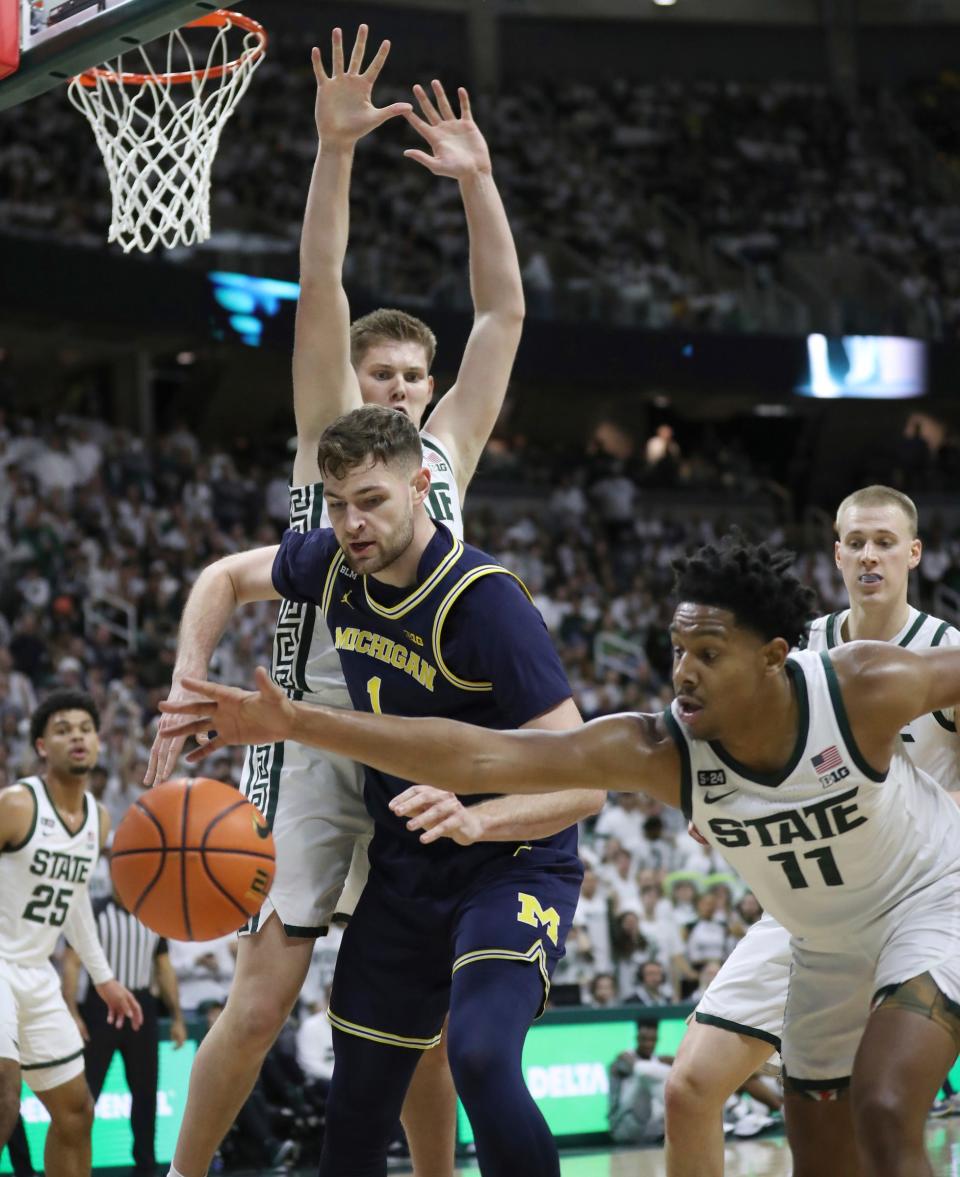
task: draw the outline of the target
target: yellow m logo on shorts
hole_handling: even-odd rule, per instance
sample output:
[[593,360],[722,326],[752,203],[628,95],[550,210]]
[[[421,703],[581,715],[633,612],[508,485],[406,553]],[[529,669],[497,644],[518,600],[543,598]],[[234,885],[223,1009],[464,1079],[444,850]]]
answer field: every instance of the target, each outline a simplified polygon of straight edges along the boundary
[[554,946],[558,946],[559,916],[554,907],[544,909],[534,896],[524,893],[518,893],[518,900],[520,904],[520,911],[517,916],[517,921],[535,928],[545,928],[548,937]]

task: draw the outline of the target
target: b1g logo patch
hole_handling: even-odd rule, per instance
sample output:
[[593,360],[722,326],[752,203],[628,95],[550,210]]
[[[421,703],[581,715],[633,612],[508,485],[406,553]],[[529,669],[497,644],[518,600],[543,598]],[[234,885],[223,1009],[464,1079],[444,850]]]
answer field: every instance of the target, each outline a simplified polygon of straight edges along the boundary
[[718,786],[726,784],[725,770],[700,770],[697,775],[698,785],[706,787]]
[[843,763],[842,755],[836,746],[831,746],[815,756],[811,758],[811,764],[818,777],[819,784],[825,788],[840,782],[850,775],[850,771]]

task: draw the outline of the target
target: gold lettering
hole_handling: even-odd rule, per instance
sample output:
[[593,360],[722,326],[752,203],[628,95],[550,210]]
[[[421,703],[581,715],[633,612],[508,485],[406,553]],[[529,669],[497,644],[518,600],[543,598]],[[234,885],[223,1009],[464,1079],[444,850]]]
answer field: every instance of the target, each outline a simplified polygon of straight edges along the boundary
[[390,659],[391,666],[402,670],[405,668],[408,654],[409,653],[405,647],[398,643],[395,643]]
[[396,643],[388,638],[382,636],[379,650],[376,653],[376,657],[380,660],[389,663]]
[[521,907],[517,921],[535,928],[545,928],[548,937],[554,945],[558,946],[559,922],[559,916],[555,908],[551,907],[545,910],[534,896],[524,893],[518,893],[517,897]]
[[373,635],[368,631],[360,631],[354,647],[355,652],[364,655],[370,654],[370,646]]
[[425,661],[422,661],[417,676],[417,681],[429,691],[433,692],[436,672],[435,668],[430,665]]

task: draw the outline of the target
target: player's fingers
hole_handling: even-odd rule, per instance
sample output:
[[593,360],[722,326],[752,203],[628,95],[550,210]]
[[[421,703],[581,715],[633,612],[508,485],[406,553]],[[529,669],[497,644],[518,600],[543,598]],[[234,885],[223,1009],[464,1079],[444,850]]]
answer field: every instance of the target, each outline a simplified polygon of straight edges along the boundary
[[437,79],[433,79],[431,84],[433,91],[441,116],[445,119],[454,120],[456,116],[447,97],[441,82]]
[[404,116],[409,124],[424,138],[430,143],[431,137],[430,132],[431,128],[430,124],[424,120],[410,107]]
[[460,829],[462,815],[458,813],[431,827],[422,834],[419,840],[424,844],[429,844],[443,837],[453,838]]
[[311,61],[316,81],[320,85],[330,80],[325,70],[322,60],[322,56],[319,48],[313,47],[311,51]]
[[181,753],[185,741],[185,737],[176,737],[165,740],[166,746],[165,753],[161,768],[160,782],[168,780],[174,771],[176,763]]
[[335,78],[341,76],[344,72],[344,61],[342,31],[340,28],[334,28],[332,35],[332,66],[331,77]]
[[423,113],[424,117],[429,124],[436,126],[442,121],[440,116],[430,100],[425,89],[417,83],[413,88],[414,95]]
[[260,692],[269,695],[283,695],[284,693],[278,685],[272,678],[266,668],[262,666],[257,666],[254,672],[254,676],[255,684]]
[[134,998],[131,993],[130,1000],[132,1006],[131,1013],[131,1023],[134,1029],[138,1030],[141,1026],[143,1022],[143,1016],[142,1007],[135,997]]
[[384,40],[379,47],[375,55],[370,64],[364,72],[363,76],[373,85],[376,81],[390,52],[391,44],[390,40]]
[[148,787],[152,786],[156,782],[159,763],[160,745],[166,741],[158,734],[153,743],[150,750],[147,769],[143,779],[143,784]]
[[228,698],[244,693],[237,689],[224,684],[191,677],[186,677],[181,680],[181,686],[204,699]]
[[375,111],[378,117],[376,126],[380,126],[385,122],[393,118],[404,115],[413,108],[407,103],[398,102],[384,108],[379,108]]
[[353,74],[357,74],[360,72],[367,42],[368,32],[368,26],[365,24],[361,24],[358,29],[347,72]]
[[407,824],[409,830],[422,829],[430,829],[446,819],[454,812],[458,812],[462,808],[456,798],[444,798],[410,819]]
[[439,797],[447,795],[442,791],[430,786],[414,785],[396,796],[389,802],[389,808],[395,813],[399,815],[411,813],[427,804],[431,803]]
[[461,118],[465,120],[472,120],[472,109],[468,91],[462,87],[458,87],[458,96],[460,108]]
[[436,175],[436,161],[434,157],[422,151],[415,149],[408,149],[403,152],[405,157],[419,163]]
[[228,745],[225,738],[219,735],[215,738],[211,739],[209,743],[203,745],[193,750],[187,755],[186,759],[188,763],[194,764],[199,762],[213,752]]

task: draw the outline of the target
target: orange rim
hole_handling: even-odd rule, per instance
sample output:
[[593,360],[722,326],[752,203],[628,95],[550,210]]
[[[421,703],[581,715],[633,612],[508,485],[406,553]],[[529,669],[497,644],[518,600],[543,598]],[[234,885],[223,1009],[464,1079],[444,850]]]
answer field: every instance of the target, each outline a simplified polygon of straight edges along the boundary
[[184,28],[223,27],[229,23],[257,36],[258,43],[245,51],[233,61],[206,69],[200,69],[176,73],[148,74],[124,72],[120,73],[97,67],[84,71],[73,79],[88,88],[94,88],[100,80],[121,85],[142,85],[156,82],[167,85],[186,84],[198,78],[216,79],[232,73],[249,61],[262,55],[266,48],[268,37],[265,29],[260,23],[241,13],[227,10],[217,10],[189,22]]

